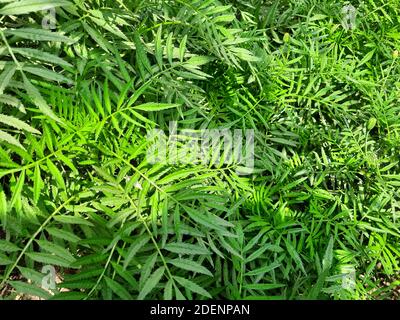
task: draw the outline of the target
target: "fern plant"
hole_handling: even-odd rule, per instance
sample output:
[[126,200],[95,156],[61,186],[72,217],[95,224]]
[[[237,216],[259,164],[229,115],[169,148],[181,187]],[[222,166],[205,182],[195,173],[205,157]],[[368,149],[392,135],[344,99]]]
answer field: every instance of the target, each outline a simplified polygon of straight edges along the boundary
[[[174,1],[20,0],[16,2],[0,1],[0,296],[5,299],[235,299],[395,299],[399,281],[399,163],[398,76],[399,70],[398,2],[373,0],[358,4],[357,28],[348,31],[341,25],[343,1],[272,1],[184,0]],[[254,130],[254,169],[243,172],[242,164],[226,160],[226,153],[208,162],[178,161],[151,162],[147,155],[153,144],[148,133],[160,129],[181,148],[198,132],[214,130]],[[43,11],[55,13],[55,31],[42,27]],[[227,147],[221,140],[217,148]],[[177,134],[170,125],[180,128]]]

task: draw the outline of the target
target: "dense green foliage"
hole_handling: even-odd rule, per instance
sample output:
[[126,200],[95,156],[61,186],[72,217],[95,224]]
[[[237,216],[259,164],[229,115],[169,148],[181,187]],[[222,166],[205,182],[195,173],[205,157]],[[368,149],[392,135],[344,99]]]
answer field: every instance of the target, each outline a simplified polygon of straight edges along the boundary
[[[57,299],[316,299],[393,299],[400,282],[400,164],[400,63],[400,1],[369,0],[352,4],[358,9],[356,29],[347,30],[341,25],[343,1],[321,0],[68,0],[0,0],[0,292],[9,300],[21,294]],[[150,164],[146,159],[148,130],[156,128],[168,131],[170,121],[176,121],[180,129],[255,129],[255,171],[249,175],[237,175],[236,164]],[[53,296],[41,287],[44,265],[56,266],[59,282]],[[43,10],[56,7],[56,31],[42,28]],[[354,274],[355,286],[345,284]]]

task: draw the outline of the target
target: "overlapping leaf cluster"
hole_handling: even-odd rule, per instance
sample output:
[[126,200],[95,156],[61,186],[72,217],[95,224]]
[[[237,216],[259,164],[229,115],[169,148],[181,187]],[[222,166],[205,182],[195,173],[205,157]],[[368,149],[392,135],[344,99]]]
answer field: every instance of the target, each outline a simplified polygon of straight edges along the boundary
[[[100,1],[0,0],[0,291],[8,299],[33,296],[48,299],[277,299],[394,299],[399,285],[400,233],[399,217],[400,151],[399,2],[371,0],[358,4],[357,28],[346,31],[341,24],[343,1],[300,1],[134,0]],[[151,143],[146,135],[153,129],[169,130],[173,120],[180,129],[255,129],[255,172],[244,176],[237,174],[238,164],[215,159],[205,164],[149,163],[146,153]],[[43,266],[56,266],[58,289],[48,291],[43,288]],[[53,8],[56,13],[56,31],[42,27],[43,11]]]

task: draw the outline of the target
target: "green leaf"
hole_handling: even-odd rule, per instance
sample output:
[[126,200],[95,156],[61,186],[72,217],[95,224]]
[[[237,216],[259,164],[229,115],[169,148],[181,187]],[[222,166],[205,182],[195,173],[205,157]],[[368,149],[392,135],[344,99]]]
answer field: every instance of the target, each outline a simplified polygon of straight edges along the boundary
[[162,24],[158,29],[157,31],[155,43],[155,54],[157,62],[161,70],[163,66],[163,57],[162,38]]
[[144,235],[138,239],[135,239],[135,240],[129,248],[127,252],[127,254],[125,258],[123,268],[126,269],[129,264],[138,251],[150,240],[150,237],[148,235]]
[[376,49],[374,49],[372,50],[365,55],[364,56],[362,60],[361,60],[357,66],[357,68],[358,68],[366,63],[370,60],[371,60],[375,53]]
[[80,300],[85,300],[83,299],[87,298],[87,293],[72,291],[68,291],[70,292],[61,292],[56,294],[47,300],[74,300],[72,301]]
[[123,39],[124,40],[128,41],[128,39],[122,31],[114,24],[108,23],[110,22],[105,19],[107,19],[100,10],[93,9],[88,11],[92,14],[88,17],[99,26],[109,32]]
[[125,300],[132,300],[132,296],[129,293],[122,285],[115,281],[107,277],[105,277],[105,281],[106,281],[108,287],[118,296],[122,299]]
[[46,228],[46,230],[51,236],[68,241],[73,243],[77,243],[81,239],[77,236],[71,232],[61,229],[59,229],[51,227],[52,228],[48,227],[50,228]]
[[138,286],[138,284],[136,280],[131,274],[129,271],[125,271],[120,265],[113,262],[111,262],[113,267],[117,274],[123,278],[129,285],[131,290],[137,290]]
[[102,263],[108,258],[108,255],[107,254],[97,253],[93,253],[95,254],[90,254],[79,258],[73,263],[72,263],[70,267],[79,268],[83,267],[81,266],[91,265],[95,264]]
[[61,189],[66,190],[66,186],[63,178],[61,173],[58,169],[49,158],[48,158],[46,162],[48,167],[49,171],[54,179],[56,180],[57,184]]
[[90,36],[104,51],[108,52],[112,51],[112,49],[109,43],[101,34],[91,27],[86,22],[82,21],[82,24],[85,30]]
[[21,250],[18,246],[8,241],[4,240],[0,240],[0,251],[7,252],[17,252]]
[[185,210],[194,221],[211,229],[214,229],[222,231],[226,231],[223,227],[225,226],[229,227],[233,227],[233,224],[207,212],[199,212],[196,210],[189,207],[185,206]]
[[213,21],[215,23],[223,22],[227,22],[228,23],[233,21],[234,19],[235,21],[235,16],[233,14],[229,14],[227,15],[220,15],[214,18]]
[[276,261],[271,264],[264,266],[248,272],[245,274],[248,276],[253,276],[267,273],[278,267],[282,265],[282,262]]
[[173,281],[170,279],[167,283],[164,290],[164,300],[169,301],[167,300],[172,300],[172,293]]
[[13,127],[17,129],[26,131],[37,134],[41,134],[39,131],[33,128],[24,122],[14,117],[5,115],[4,114],[0,114],[0,122]]
[[323,268],[324,271],[328,270],[332,267],[333,257],[333,249],[334,239],[335,238],[331,237],[328,244],[327,248],[325,252],[324,257],[322,262]]
[[276,284],[262,283],[259,283],[255,284],[247,284],[243,286],[247,289],[256,290],[270,290],[280,288],[286,286],[283,284]]
[[21,281],[10,281],[9,284],[14,287],[17,292],[20,293],[32,296],[33,297],[38,297],[44,299],[49,299],[51,296],[51,294],[43,289],[36,286],[36,285],[25,283]]
[[61,222],[61,223],[70,224],[84,225],[89,226],[93,226],[93,224],[85,219],[82,218],[77,216],[57,215],[59,216],[54,217],[55,220]]
[[190,169],[188,170],[180,170],[172,173],[157,181],[159,182],[156,182],[160,185],[165,184],[172,182],[176,180],[183,179],[193,174],[201,172],[200,168],[199,170]]
[[44,273],[39,272],[35,270],[29,269],[31,268],[22,267],[18,267],[18,268],[21,273],[23,277],[29,280],[34,281],[32,282],[40,286],[44,277]]
[[142,79],[146,79],[146,70],[150,75],[152,72],[152,70],[150,62],[147,56],[147,54],[145,48],[139,35],[136,31],[133,36],[133,40],[136,47],[136,59],[138,68]]
[[19,1],[6,5],[0,9],[0,15],[18,15],[41,11],[60,6],[67,6],[72,4],[68,1],[62,0],[19,0]]
[[72,67],[72,65],[64,60],[57,56],[43,51],[44,50],[40,50],[29,48],[12,48],[13,53],[17,53],[27,57],[32,58],[54,64],[66,67]]
[[191,255],[195,254],[200,255],[207,255],[211,253],[205,248],[198,245],[191,244],[187,243],[170,243],[165,246],[165,249],[171,252],[177,253],[180,254],[186,254]]
[[304,266],[300,257],[300,256],[293,245],[287,240],[285,238],[285,243],[288,251],[290,255],[297,265],[306,276],[306,270],[305,272]]
[[26,253],[26,254],[29,258],[33,260],[44,264],[53,265],[64,267],[71,267],[71,261],[69,261],[55,255],[46,253]]
[[213,275],[208,269],[204,267],[200,264],[192,260],[184,259],[174,259],[167,262],[179,268],[197,273],[201,273],[212,277]]
[[23,75],[24,85],[27,92],[30,97],[35,105],[39,108],[42,113],[48,116],[52,119],[58,122],[62,122],[61,121],[48,106],[46,101],[43,98],[40,93],[30,82],[24,74]]
[[26,150],[18,140],[9,134],[1,130],[0,131],[0,140],[4,141],[10,144],[18,147],[22,149],[22,150]]
[[172,32],[168,35],[166,43],[167,57],[170,64],[174,63],[173,62],[173,51],[174,47],[172,42],[173,34]]
[[187,35],[185,35],[182,40],[180,44],[179,51],[179,56],[180,62],[184,62],[183,61],[185,55],[187,39]]
[[0,95],[0,104],[5,104],[19,109],[20,112],[25,113],[26,113],[26,111],[20,100],[12,96],[4,94]]
[[16,69],[16,66],[14,65],[10,65],[6,67],[0,75],[0,95],[2,95],[4,91],[7,87],[10,82],[11,79],[15,73]]
[[34,75],[41,77],[46,80],[59,82],[63,82],[69,84],[73,84],[73,81],[64,76],[57,72],[52,71],[42,67],[37,67],[25,66],[24,65],[23,70]]
[[110,96],[109,89],[108,80],[106,80],[104,86],[103,94],[104,94],[104,100],[105,110],[108,112],[109,116],[112,112],[112,110]]
[[370,130],[371,130],[376,126],[377,120],[376,118],[370,118],[367,124],[367,129]]
[[203,296],[207,297],[211,299],[212,298],[210,294],[203,288],[192,281],[178,276],[174,276],[173,278],[185,288],[190,290],[191,291],[199,294]]
[[5,221],[8,210],[7,202],[7,198],[4,191],[2,187],[0,185],[0,221]]
[[158,103],[146,103],[144,104],[135,106],[134,108],[135,110],[150,111],[160,111],[178,107],[181,105],[177,104]]
[[234,52],[237,57],[245,61],[250,62],[255,62],[260,61],[260,58],[254,56],[252,52],[246,49],[237,47],[235,48],[231,48],[232,52]]
[[0,253],[0,266],[3,266],[12,264],[14,261],[10,259],[5,255]]
[[21,172],[14,190],[13,193],[9,206],[10,211],[14,206],[16,203],[19,198],[20,200],[22,190],[24,185],[25,179],[25,171],[21,171]]
[[42,250],[44,250],[57,256],[70,263],[74,262],[76,260],[75,259],[71,253],[65,248],[52,242],[47,241],[43,240],[36,240]]
[[60,42],[71,43],[72,41],[71,39],[59,33],[44,29],[26,28],[20,28],[16,29],[8,29],[3,32],[7,35],[13,35],[21,38],[30,40],[35,41],[41,41]]
[[40,195],[41,191],[44,185],[42,180],[41,177],[39,164],[37,163],[35,166],[33,182],[34,182],[34,201],[37,205]]
[[197,67],[208,63],[213,60],[213,58],[206,56],[193,56],[193,57],[186,61],[185,66],[188,65],[193,67]]
[[165,268],[166,267],[160,267],[147,279],[140,292],[137,299],[139,300],[143,300],[154,288],[159,282],[164,274]]

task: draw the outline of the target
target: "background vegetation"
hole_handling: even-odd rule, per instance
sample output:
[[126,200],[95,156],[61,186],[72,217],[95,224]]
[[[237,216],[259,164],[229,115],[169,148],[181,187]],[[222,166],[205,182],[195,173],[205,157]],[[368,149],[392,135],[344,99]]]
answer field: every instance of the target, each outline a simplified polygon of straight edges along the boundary
[[[0,0],[0,292],[4,299],[36,296],[46,299],[394,299],[399,297],[400,229],[400,165],[400,68],[398,54],[400,47],[400,2],[396,0],[352,1],[358,11],[355,30],[347,30],[341,25],[343,1],[321,0],[242,1],[214,0]],[[149,164],[146,160],[147,132],[155,127],[167,131],[169,121],[177,121],[180,129],[228,128],[256,130],[255,173],[245,176],[236,175],[237,164],[181,165]],[[41,287],[43,265],[57,266],[58,288],[51,293]],[[43,29],[43,9],[56,8],[56,30]]]

